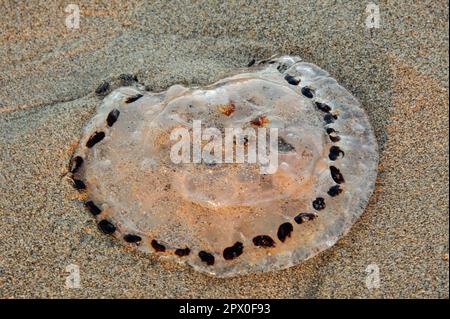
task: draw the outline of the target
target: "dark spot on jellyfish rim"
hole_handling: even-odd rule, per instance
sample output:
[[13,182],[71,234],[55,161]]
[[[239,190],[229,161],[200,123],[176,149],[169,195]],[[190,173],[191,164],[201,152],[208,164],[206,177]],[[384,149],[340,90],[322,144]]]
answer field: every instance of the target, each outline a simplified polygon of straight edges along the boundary
[[250,67],[254,65],[256,61],[257,60],[253,59],[248,63],[247,67]]
[[332,178],[337,184],[341,184],[345,182],[344,178],[342,174],[339,169],[334,166],[330,166],[330,170]]
[[125,103],[132,103],[136,101],[142,97],[144,96],[141,94],[136,94],[136,95],[129,97],[125,100]]
[[317,197],[313,202],[312,204],[314,209],[319,211],[325,209],[326,206],[324,198],[320,197]]
[[84,182],[80,180],[76,179],[73,179],[73,187],[78,190],[82,190],[86,189],[86,186]]
[[95,205],[93,201],[88,201],[85,203],[85,207],[91,212],[91,214],[95,216],[101,213],[102,212],[100,208],[96,205]]
[[284,242],[288,236],[289,237],[290,237],[293,230],[293,227],[291,223],[287,222],[282,224],[281,224],[278,229],[277,236],[278,237],[280,241]]
[[330,188],[327,193],[329,196],[334,197],[342,193],[343,190],[340,187],[340,185],[335,185],[331,187]]
[[301,93],[306,97],[310,99],[312,99],[314,97],[313,90],[307,87],[302,87],[301,89]]
[[316,102],[315,103],[316,107],[323,112],[328,113],[331,111],[331,107],[324,103]]
[[70,168],[70,172],[73,173],[74,173],[80,168],[84,161],[82,157],[78,156],[76,156],[71,159]]
[[326,124],[329,124],[334,123],[335,118],[329,113],[328,113],[324,116],[324,120]]
[[108,115],[106,121],[108,126],[110,127],[114,126],[113,125],[117,120],[120,114],[120,111],[117,109],[113,109]]
[[253,240],[252,240],[255,246],[266,247],[273,247],[275,246],[275,242],[274,241],[270,236],[265,235],[261,235],[254,237]]
[[137,243],[141,242],[142,238],[140,236],[132,234],[125,234],[123,237],[124,240],[129,243]]
[[92,148],[93,146],[99,142],[104,139],[105,135],[105,133],[103,132],[95,132],[89,139],[86,144],[86,145],[88,148]]
[[332,142],[336,142],[340,141],[340,137],[338,136],[329,135],[330,139]]
[[103,233],[108,234],[112,234],[116,231],[116,227],[110,222],[109,221],[104,219],[105,220],[101,220],[98,224],[98,227]]
[[97,95],[101,95],[105,93],[109,88],[109,83],[105,81],[103,82],[96,88],[95,92]]
[[154,239],[151,241],[151,245],[156,252],[165,252],[165,246],[159,243]]
[[235,258],[240,256],[243,252],[243,248],[244,248],[243,244],[240,242],[236,242],[233,246],[225,248],[223,252],[223,256],[225,260],[231,260]]
[[329,159],[333,161],[334,161],[339,158],[340,155],[344,156],[346,154],[337,146],[332,146],[330,149],[329,155]]
[[180,257],[188,256],[190,254],[191,250],[187,247],[182,249],[180,248],[175,250],[175,254]]
[[298,85],[300,83],[300,79],[299,79],[296,77],[290,75],[286,75],[284,78],[289,84],[294,85]]
[[286,153],[295,150],[294,146],[293,146],[285,141],[282,137],[278,137],[278,151],[284,153]]
[[127,84],[135,82],[139,81],[138,80],[136,75],[126,74],[121,74],[119,77],[120,81],[121,79],[122,84]]
[[327,128],[326,131],[329,136],[329,137],[332,142],[336,142],[340,141],[340,137],[338,136],[336,131],[332,128]]
[[317,217],[317,214],[313,213],[300,213],[300,214],[294,217],[294,221],[298,224],[301,224],[308,221],[313,220]]
[[205,251],[200,251],[198,254],[199,258],[209,266],[214,265],[215,259],[215,258],[212,254]]

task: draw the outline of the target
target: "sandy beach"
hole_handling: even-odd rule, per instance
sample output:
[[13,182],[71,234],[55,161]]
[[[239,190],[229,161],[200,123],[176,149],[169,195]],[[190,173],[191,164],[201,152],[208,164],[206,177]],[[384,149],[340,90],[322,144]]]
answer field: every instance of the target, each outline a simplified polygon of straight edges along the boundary
[[[123,1],[6,1],[0,4],[3,14],[0,27],[0,298],[449,298],[449,173],[448,2],[444,1],[379,1],[380,28],[366,28],[366,3],[358,1],[238,1],[177,1],[169,4],[165,1],[137,1],[127,4]],[[65,175],[68,163],[86,122],[102,99],[93,92],[102,81],[116,82],[120,74],[132,74],[151,91],[160,91],[178,83],[188,86],[205,85],[219,79],[235,68],[246,66],[250,60],[266,58],[278,53],[294,54],[325,69],[358,99],[370,118],[378,141],[380,161],[376,188],[365,211],[346,236],[334,246],[309,260],[289,269],[225,279],[213,278],[177,264],[130,250],[116,240],[102,235]],[[66,27],[66,5],[76,3],[80,9],[79,29]],[[69,264],[79,266],[81,288],[66,288]],[[380,271],[379,287],[369,289],[366,284],[368,272],[375,265]]]

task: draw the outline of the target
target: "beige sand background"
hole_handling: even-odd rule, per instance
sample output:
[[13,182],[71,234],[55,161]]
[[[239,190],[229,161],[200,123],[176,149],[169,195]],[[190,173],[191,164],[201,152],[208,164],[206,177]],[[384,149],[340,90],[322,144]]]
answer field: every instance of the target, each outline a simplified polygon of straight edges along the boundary
[[[449,298],[448,243],[449,239],[448,154],[448,1],[390,1],[378,1],[381,13],[381,28],[369,30],[365,27],[366,1],[227,1],[225,5],[218,1],[138,1],[128,4],[123,1],[23,1],[1,0],[0,41],[0,298],[46,297],[87,298],[112,297],[164,298],[173,297],[204,298],[210,297],[319,298],[355,297],[410,298]],[[162,90],[175,83],[190,85],[207,84],[234,68],[244,66],[253,58],[265,58],[275,53],[294,53],[326,69],[361,101],[374,126],[380,147],[380,170],[375,191],[365,212],[348,234],[332,248],[310,260],[290,269],[229,279],[215,279],[174,264],[127,250],[118,242],[101,234],[70,185],[62,176],[83,125],[91,117],[100,99],[92,93],[99,83],[125,73],[134,74],[152,90]],[[71,2],[79,4],[81,11],[80,30],[70,30],[65,27],[65,6]],[[81,289],[65,288],[66,267],[69,263],[79,265],[81,273]],[[366,288],[366,267],[372,264],[380,267],[380,288]]]

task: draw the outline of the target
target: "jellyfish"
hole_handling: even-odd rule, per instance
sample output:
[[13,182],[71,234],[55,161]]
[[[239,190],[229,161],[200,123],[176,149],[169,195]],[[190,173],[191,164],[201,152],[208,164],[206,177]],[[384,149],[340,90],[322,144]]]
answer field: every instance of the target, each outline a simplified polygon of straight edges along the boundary
[[[369,119],[357,100],[324,70],[295,56],[283,55],[253,63],[208,86],[190,88],[175,84],[163,92],[148,92],[141,87],[129,86],[119,87],[103,98],[91,120],[85,125],[78,145],[68,166],[74,187],[85,194],[84,206],[94,216],[101,231],[136,249],[190,266],[194,269],[217,277],[228,277],[291,267],[334,245],[350,228],[363,211],[374,188],[378,159],[377,144]],[[267,159],[271,149],[276,154],[273,161]]]

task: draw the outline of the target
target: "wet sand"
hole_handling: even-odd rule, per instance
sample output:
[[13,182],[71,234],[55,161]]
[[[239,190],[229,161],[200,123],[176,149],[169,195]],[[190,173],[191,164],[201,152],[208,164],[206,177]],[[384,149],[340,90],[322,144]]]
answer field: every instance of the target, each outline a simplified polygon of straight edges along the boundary
[[[410,5],[403,1],[380,4],[381,28],[369,30],[365,25],[365,4],[354,2],[326,1],[319,4],[313,1],[292,2],[284,5],[267,2],[219,4],[211,1],[192,4],[181,2],[169,5],[164,2],[123,4],[119,1],[81,3],[80,30],[66,29],[64,5],[56,1],[50,3],[5,1],[4,18],[0,23],[0,236],[0,298],[44,297],[81,298],[115,297],[120,298],[250,298],[449,298],[448,247],[449,234],[448,159],[448,8],[446,2],[433,2]],[[73,148],[84,124],[92,115],[100,100],[93,91],[104,80],[111,80],[123,73],[135,74],[150,90],[159,91],[173,84],[200,85],[212,82],[235,68],[245,66],[252,58],[261,59],[276,53],[293,53],[325,69],[359,99],[371,120],[380,146],[380,165],[376,189],[366,210],[347,235],[332,248],[301,264],[286,270],[226,279],[212,278],[179,265],[128,250],[119,242],[101,234],[64,175]],[[65,283],[69,263],[79,265],[81,274],[81,289],[67,289]],[[380,286],[368,290],[366,268],[374,265],[380,270]]]

